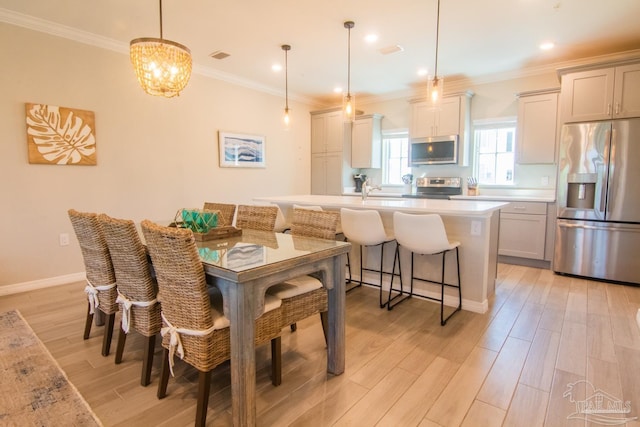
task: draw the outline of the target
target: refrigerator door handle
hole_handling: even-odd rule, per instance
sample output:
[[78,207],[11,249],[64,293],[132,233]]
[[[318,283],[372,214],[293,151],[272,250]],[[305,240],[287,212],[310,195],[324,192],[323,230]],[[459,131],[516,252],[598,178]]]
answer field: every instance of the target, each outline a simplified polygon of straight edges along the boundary
[[605,135],[605,139],[607,142],[604,148],[604,169],[602,175],[603,179],[601,184],[600,195],[600,205],[599,210],[605,219],[606,200],[607,192],[609,181],[609,171],[610,149],[611,142],[610,140],[611,134],[611,130],[606,130]]
[[562,228],[573,229],[605,230],[611,230],[629,232],[640,233],[640,228],[636,227],[626,226],[621,224],[619,225],[613,225],[609,223],[605,226],[578,224],[558,222],[558,227]]

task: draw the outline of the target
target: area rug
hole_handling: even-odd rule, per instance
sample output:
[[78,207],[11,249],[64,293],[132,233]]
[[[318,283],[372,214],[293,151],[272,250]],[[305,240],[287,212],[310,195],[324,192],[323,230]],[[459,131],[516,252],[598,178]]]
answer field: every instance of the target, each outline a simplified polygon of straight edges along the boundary
[[31,426],[98,426],[102,425],[89,406],[73,385],[68,380],[65,374],[19,312],[16,310],[0,313],[0,425]]

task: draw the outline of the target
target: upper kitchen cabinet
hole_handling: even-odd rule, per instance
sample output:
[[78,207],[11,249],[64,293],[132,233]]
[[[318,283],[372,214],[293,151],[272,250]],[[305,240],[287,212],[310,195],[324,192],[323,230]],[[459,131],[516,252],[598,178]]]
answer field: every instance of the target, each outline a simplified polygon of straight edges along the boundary
[[564,123],[625,118],[640,117],[640,63],[631,63],[626,61],[614,64],[591,65],[586,69],[579,67],[559,70],[562,79],[561,92],[562,118]]
[[341,109],[337,110],[335,109],[328,111],[311,112],[311,153],[321,153],[343,151],[344,129],[344,122]]
[[444,97],[439,107],[434,108],[431,103],[423,99],[411,101],[411,116],[409,133],[410,138],[419,138],[437,136],[459,135],[458,150],[458,162],[460,166],[468,166],[468,151],[471,127],[470,124],[470,113],[471,99],[473,92],[468,91],[463,93],[451,94]]
[[516,137],[517,141],[517,164],[555,164],[555,150],[557,127],[557,110],[559,89],[518,93],[518,113]]
[[353,186],[351,163],[351,123],[344,123],[341,108],[311,112],[311,194],[341,195],[345,186]]
[[369,114],[365,115],[357,116],[353,124],[352,136],[351,163],[352,168],[381,168],[381,163],[382,139],[381,132],[381,121],[383,116],[379,114]]

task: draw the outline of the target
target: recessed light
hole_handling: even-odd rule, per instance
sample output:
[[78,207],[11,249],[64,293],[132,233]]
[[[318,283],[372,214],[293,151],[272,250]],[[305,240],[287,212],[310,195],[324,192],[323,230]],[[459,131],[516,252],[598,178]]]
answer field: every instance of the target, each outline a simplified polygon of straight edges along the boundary
[[378,39],[378,35],[374,34],[369,34],[365,37],[365,41],[368,43],[373,43],[377,41]]
[[278,64],[273,64],[271,68],[272,68],[272,71],[276,72],[280,72],[282,69],[282,65]]
[[340,87],[335,87],[333,91],[335,93],[342,93],[343,91],[344,90]]
[[550,42],[544,42],[539,45],[539,48],[542,50],[549,50],[554,48],[555,46],[555,44],[554,43],[549,41]]
[[428,69],[424,68],[420,68],[419,70],[418,68],[417,75],[420,76],[424,76],[428,75]]

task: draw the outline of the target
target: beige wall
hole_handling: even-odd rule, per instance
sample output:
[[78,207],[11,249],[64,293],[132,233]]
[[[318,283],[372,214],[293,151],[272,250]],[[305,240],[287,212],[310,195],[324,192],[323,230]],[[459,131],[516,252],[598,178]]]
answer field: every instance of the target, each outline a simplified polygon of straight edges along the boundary
[[[3,218],[0,222],[0,286],[21,284],[75,274],[84,270],[80,251],[67,215],[69,207],[84,211],[103,212],[121,218],[163,220],[171,219],[179,207],[200,207],[205,200],[249,202],[256,196],[309,193],[310,141],[309,106],[293,103],[293,128],[284,132],[281,122],[284,99],[194,74],[187,88],[178,98],[166,99],[146,95],[138,85],[127,55],[0,23],[0,92],[2,96],[0,104],[0,190]],[[24,102],[41,103],[95,111],[98,166],[63,166],[28,164]],[[266,169],[236,169],[218,167],[217,130],[266,135]],[[70,233],[70,246],[58,246],[59,233]]]

